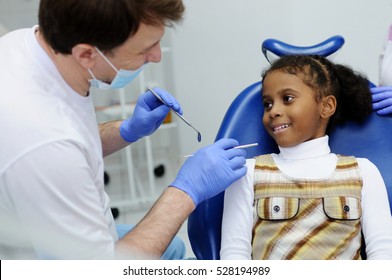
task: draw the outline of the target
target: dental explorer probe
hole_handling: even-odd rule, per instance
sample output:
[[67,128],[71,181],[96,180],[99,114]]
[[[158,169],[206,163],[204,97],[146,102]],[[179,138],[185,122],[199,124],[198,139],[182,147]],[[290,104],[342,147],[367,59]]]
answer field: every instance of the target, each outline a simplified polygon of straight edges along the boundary
[[201,142],[201,133],[194,127],[193,127],[191,123],[190,123],[181,115],[170,106],[166,103],[164,101],[155,91],[150,88],[147,88],[147,90],[151,92],[151,93],[155,95],[155,97],[159,100],[164,104],[169,107],[170,110],[174,112],[177,116],[189,126],[194,129],[197,133],[197,136],[198,142]]
[[[258,143],[253,143],[249,144],[241,145],[233,147],[235,149],[243,149],[255,146],[258,146]],[[183,156],[185,158],[194,156],[193,155],[192,153],[191,155],[187,155]]]

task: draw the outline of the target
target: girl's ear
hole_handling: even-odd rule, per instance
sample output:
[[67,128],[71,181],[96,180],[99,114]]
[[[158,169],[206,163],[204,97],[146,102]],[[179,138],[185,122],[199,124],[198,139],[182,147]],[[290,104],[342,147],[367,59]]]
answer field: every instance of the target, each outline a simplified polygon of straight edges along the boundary
[[337,104],[336,98],[332,95],[328,95],[330,96],[323,97],[322,103],[321,114],[320,114],[322,118],[327,119],[325,118],[329,118],[335,113]]
[[94,64],[95,64],[96,50],[94,47],[88,44],[76,44],[72,49],[72,55],[77,62],[83,67],[87,69],[89,69],[93,68]]

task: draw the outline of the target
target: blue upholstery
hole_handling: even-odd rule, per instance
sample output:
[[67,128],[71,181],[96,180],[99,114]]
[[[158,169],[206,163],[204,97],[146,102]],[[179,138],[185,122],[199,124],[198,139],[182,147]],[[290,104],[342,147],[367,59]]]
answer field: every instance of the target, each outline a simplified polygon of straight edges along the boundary
[[304,55],[313,54],[317,54],[326,57],[336,52],[343,46],[345,41],[343,37],[339,35],[335,35],[320,43],[315,45],[309,46],[297,46],[288,44],[283,42],[276,39],[266,39],[262,44],[262,52],[269,62],[268,55],[268,51],[279,57],[292,54],[306,54]]
[[[391,170],[392,164],[392,117],[381,117],[374,112],[364,124],[348,123],[343,126],[337,127],[330,136],[330,145],[333,152],[367,158],[377,165],[387,186],[390,204],[392,204],[392,174]],[[248,158],[267,153],[278,152],[278,148],[273,140],[265,130],[262,124],[263,107],[261,99],[261,82],[256,82],[245,89],[237,96],[230,106],[223,120],[216,139],[228,137],[237,139],[242,144],[258,142],[259,146],[246,149]],[[188,234],[193,251],[197,259],[219,259],[224,192],[214,197],[200,204],[188,219]]]
[[[260,92],[261,86],[261,82],[257,82],[244,90],[233,102],[229,108],[222,123],[216,139],[228,137],[236,139],[242,144],[258,142],[258,146],[249,148],[246,150],[248,158],[270,151],[277,151],[276,145],[264,129],[262,125],[262,117],[263,109]],[[223,209],[223,201],[224,193],[222,193],[200,204],[190,216],[188,220],[188,234],[193,251],[197,259],[219,259],[220,244],[221,236],[221,224]]]

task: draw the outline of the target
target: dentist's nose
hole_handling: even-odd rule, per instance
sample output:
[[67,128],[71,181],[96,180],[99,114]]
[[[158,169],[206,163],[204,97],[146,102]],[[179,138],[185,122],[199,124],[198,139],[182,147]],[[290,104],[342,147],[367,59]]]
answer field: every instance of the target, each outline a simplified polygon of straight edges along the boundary
[[147,53],[146,57],[146,61],[149,62],[157,63],[161,61],[162,56],[162,52],[161,48],[160,43],[156,45]]

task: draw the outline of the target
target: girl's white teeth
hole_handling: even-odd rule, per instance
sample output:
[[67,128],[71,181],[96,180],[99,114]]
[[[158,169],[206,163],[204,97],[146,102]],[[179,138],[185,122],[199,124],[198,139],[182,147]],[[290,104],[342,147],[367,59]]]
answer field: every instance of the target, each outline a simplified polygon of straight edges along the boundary
[[289,126],[290,125],[287,124],[283,125],[273,128],[273,131],[276,131],[281,130],[285,128],[288,128]]

